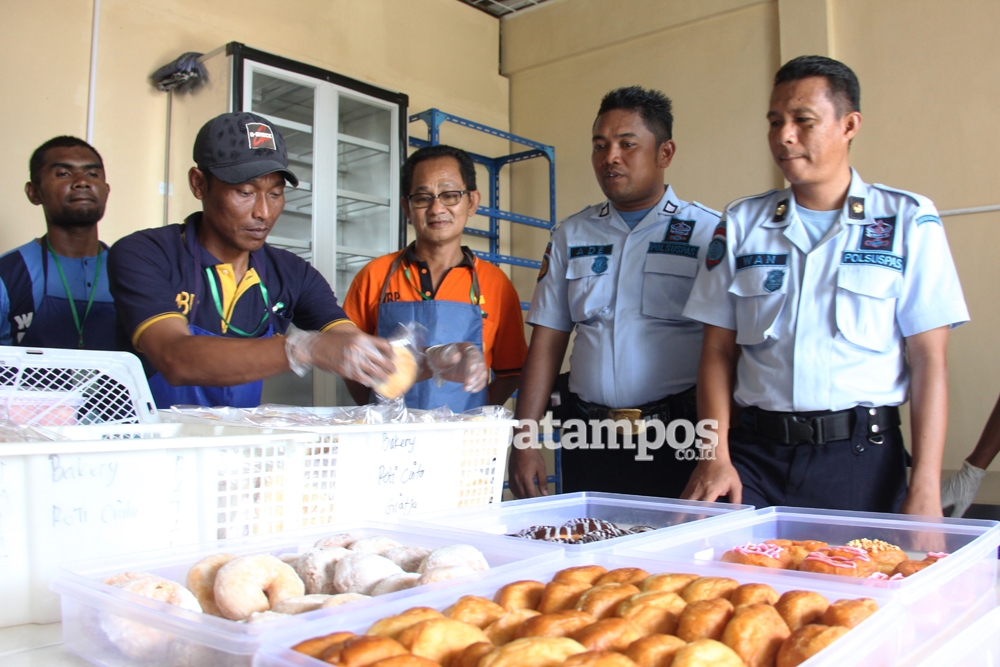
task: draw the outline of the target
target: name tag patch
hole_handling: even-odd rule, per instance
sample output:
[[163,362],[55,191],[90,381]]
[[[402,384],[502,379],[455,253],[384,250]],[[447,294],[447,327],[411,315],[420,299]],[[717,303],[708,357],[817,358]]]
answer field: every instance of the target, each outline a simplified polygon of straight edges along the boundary
[[736,257],[736,271],[748,268],[763,266],[787,266],[787,261],[788,257],[787,253],[781,254],[773,254],[756,253],[752,254],[742,255]]
[[877,266],[901,272],[903,272],[905,264],[904,257],[888,253],[872,252],[859,252],[845,251],[842,256],[841,264]]
[[859,250],[888,251],[892,249],[896,227],[896,218],[894,216],[882,218],[875,218],[875,222],[871,224],[865,225],[861,240],[859,246]]
[[612,255],[613,244],[606,245],[573,246],[569,247],[569,255],[570,259],[584,257],[588,257],[604,255]]

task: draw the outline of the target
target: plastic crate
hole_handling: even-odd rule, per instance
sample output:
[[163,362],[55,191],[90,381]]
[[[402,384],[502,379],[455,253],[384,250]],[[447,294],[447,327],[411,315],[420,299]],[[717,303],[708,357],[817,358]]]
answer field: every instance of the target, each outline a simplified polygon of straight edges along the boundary
[[[322,536],[348,531],[360,537],[378,535],[390,537],[407,546],[437,547],[468,542],[469,535],[453,531],[417,529],[396,524],[357,522],[272,536],[233,540],[88,562],[61,568],[52,583],[52,589],[61,593],[63,643],[68,650],[95,664],[110,667],[146,667],[186,665],[217,665],[248,667],[263,638],[285,628],[328,616],[353,615],[373,606],[380,608],[398,599],[412,597],[427,589],[434,589],[460,582],[469,578],[434,584],[265,623],[240,623],[212,616],[190,612],[105,585],[100,581],[105,577],[125,571],[151,572],[183,584],[190,566],[211,554],[296,553],[307,550]],[[532,544],[513,549],[504,539],[486,537],[475,542],[491,566],[491,573],[515,579],[523,567],[561,561],[563,553],[556,545]],[[100,626],[101,616],[118,615],[136,623],[142,633],[164,632],[162,650],[128,656],[109,640]]]
[[[653,527],[654,531],[619,537],[586,544],[562,544],[569,554],[605,550],[624,545],[651,535],[658,535],[705,522],[723,522],[736,515],[753,510],[751,506],[616,494],[589,492],[578,492],[552,496],[510,501],[480,509],[444,512],[418,517],[415,521],[444,527],[504,535],[537,525],[560,525],[574,518],[595,518],[612,522],[622,527],[645,525]],[[510,537],[517,542],[536,541]]]
[[805,588],[824,582],[838,582],[862,596],[880,590],[902,603],[908,619],[904,641],[913,647],[938,634],[980,602],[985,594],[994,596],[997,583],[997,549],[1000,544],[1000,523],[993,521],[939,518],[860,512],[818,510],[787,507],[773,507],[742,514],[726,524],[705,525],[682,534],[653,535],[630,543],[614,552],[669,561],[674,567],[708,564],[733,573],[753,573],[767,568],[724,563],[718,561],[725,551],[748,542],[758,543],[768,539],[817,540],[839,545],[860,538],[878,539],[897,545],[912,556],[922,560],[927,551],[946,551],[950,555],[918,573],[899,581],[880,581],[786,570],[773,570],[776,576]]
[[[377,620],[415,606],[425,606],[443,610],[464,595],[478,595],[492,599],[495,591],[505,584],[516,580],[529,579],[548,581],[558,571],[567,567],[595,563],[611,569],[618,567],[640,567],[652,573],[686,571],[668,567],[662,562],[596,552],[568,557],[561,562],[524,566],[515,574],[479,573],[475,581],[370,608],[358,609],[355,614],[320,619],[306,624],[291,626],[267,637],[254,662],[254,667],[320,667],[327,664],[288,648],[303,640],[337,631],[348,631],[361,635]],[[801,667],[895,666],[899,650],[900,622],[902,615],[899,605],[881,591],[873,591],[870,596],[881,606],[879,610],[829,647],[801,665]],[[740,573],[733,577],[742,583],[764,583],[772,586],[780,593],[797,588],[788,581],[765,571]],[[832,601],[850,597],[860,597],[847,588],[834,583],[818,582],[812,588]],[[703,576],[729,576],[733,575],[709,564],[687,570]]]
[[323,474],[332,474],[332,465],[324,470],[327,446],[316,445],[314,437],[300,432],[244,428],[225,425],[135,424],[52,427],[64,440],[48,442],[0,443],[0,582],[0,592],[7,604],[0,606],[0,626],[58,621],[58,598],[47,590],[49,581],[58,564],[69,558],[82,559],[303,527],[332,521],[332,501],[324,492]]
[[31,425],[50,426],[103,423],[155,423],[159,421],[149,386],[139,359],[131,353],[1,346],[0,351],[0,417]]
[[[379,521],[397,521],[405,517],[446,510],[487,505],[500,502],[512,429],[517,420],[490,420],[428,423],[286,426],[280,427],[313,434],[318,445],[326,447],[322,471],[325,477],[316,476],[316,486],[323,485],[323,493],[335,500],[334,512],[338,520],[369,519]],[[216,424],[220,422],[161,410],[160,415],[164,421],[198,424]],[[325,408],[312,408],[312,412],[322,415]]]

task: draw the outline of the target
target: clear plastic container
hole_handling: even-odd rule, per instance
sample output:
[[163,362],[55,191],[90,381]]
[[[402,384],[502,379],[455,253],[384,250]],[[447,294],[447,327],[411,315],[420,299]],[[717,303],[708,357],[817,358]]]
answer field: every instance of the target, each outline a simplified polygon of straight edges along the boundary
[[[428,585],[282,619],[257,623],[245,623],[193,612],[117,589],[102,583],[105,577],[128,571],[149,572],[184,584],[189,568],[204,557],[220,553],[239,555],[266,553],[278,555],[308,551],[321,537],[346,532],[362,537],[378,535],[390,537],[404,545],[435,548],[452,544],[473,544],[483,553],[494,575],[517,579],[523,567],[558,562],[564,557],[562,549],[550,544],[527,544],[517,547],[505,540],[483,536],[472,542],[469,534],[455,531],[420,529],[392,524],[357,522],[271,536],[228,540],[87,562],[61,568],[50,586],[61,595],[63,642],[67,650],[95,664],[110,667],[249,666],[263,636],[325,616],[351,615],[373,606],[380,608],[400,598],[414,597],[424,590],[461,583],[470,577]],[[110,641],[105,631],[109,624],[125,625],[124,637],[138,637],[144,644]]]
[[[581,553],[604,550],[629,544],[637,539],[654,535],[660,535],[701,523],[717,524],[754,508],[747,505],[737,505],[629,495],[589,492],[580,492],[551,496],[509,501],[479,509],[439,512],[414,518],[411,522],[502,535],[507,535],[532,526],[545,525],[558,526],[575,518],[593,518],[609,521],[623,528],[641,525],[650,526],[655,530],[584,544],[562,544],[568,553]],[[519,542],[536,540],[510,537]]]
[[[617,556],[604,552],[593,552],[568,557],[559,563],[541,563],[519,568],[516,573],[483,572],[476,575],[477,580],[445,589],[438,589],[404,600],[397,600],[375,608],[359,608],[354,614],[322,619],[305,624],[290,626],[268,636],[255,661],[255,667],[319,667],[326,664],[289,648],[306,639],[339,631],[363,633],[377,620],[417,606],[431,607],[442,611],[464,595],[478,595],[491,599],[500,587],[513,581],[525,579],[549,581],[556,572],[564,568],[595,563],[610,569],[618,567],[640,567],[652,573],[685,571],[659,562],[627,556]],[[881,608],[839,640],[806,662],[801,667],[886,666],[895,665],[899,652],[900,621],[902,616],[900,605],[882,591],[862,596],[836,582],[817,582],[811,589],[822,594],[832,602],[844,598],[871,597]],[[751,573],[742,572],[733,577],[742,583],[763,583],[771,586],[781,593],[798,588],[795,583],[761,570]],[[687,569],[702,576],[731,576],[732,573],[710,565]]]
[[1000,667],[1000,607],[994,607],[993,610],[965,625],[964,629],[919,661],[914,663],[914,667]]
[[779,577],[806,589],[821,582],[839,583],[864,596],[878,590],[901,602],[907,614],[905,642],[914,646],[937,634],[994,591],[997,584],[997,549],[1000,544],[1000,523],[992,521],[955,519],[872,513],[819,510],[785,507],[772,507],[741,514],[724,524],[705,525],[681,534],[648,535],[613,551],[619,553],[669,561],[674,567],[709,565],[737,574],[757,572],[766,568],[719,562],[723,553],[748,542],[759,543],[769,539],[818,540],[837,546],[858,538],[878,539],[898,546],[919,561],[930,551],[951,553],[946,557],[912,576],[896,581],[881,581],[787,570],[771,570]]

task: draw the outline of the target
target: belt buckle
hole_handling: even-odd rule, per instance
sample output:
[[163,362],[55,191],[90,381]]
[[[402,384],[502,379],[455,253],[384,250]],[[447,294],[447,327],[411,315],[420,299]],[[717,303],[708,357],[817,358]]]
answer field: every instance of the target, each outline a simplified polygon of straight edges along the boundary
[[812,423],[813,419],[796,416],[791,416],[786,420],[788,435],[788,444],[792,445],[805,444],[814,444],[815,429]]
[[639,429],[636,422],[642,418],[642,411],[638,409],[608,409],[608,416],[611,420],[616,421],[623,419],[628,420],[631,425],[631,435],[638,435]]

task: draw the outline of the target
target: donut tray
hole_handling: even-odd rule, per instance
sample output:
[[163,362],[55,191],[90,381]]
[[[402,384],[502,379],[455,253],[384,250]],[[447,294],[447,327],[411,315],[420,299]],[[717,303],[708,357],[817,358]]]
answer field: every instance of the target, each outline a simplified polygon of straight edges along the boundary
[[877,539],[897,545],[918,561],[930,550],[952,554],[908,578],[896,581],[879,581],[788,570],[770,570],[776,576],[789,581],[791,585],[807,588],[821,583],[838,583],[862,596],[877,590],[900,602],[904,608],[913,637],[932,637],[960,617],[980,600],[985,592],[992,593],[997,584],[997,549],[1000,544],[1000,523],[993,521],[941,518],[781,507],[772,507],[739,514],[728,523],[699,526],[683,534],[648,535],[615,549],[615,553],[662,560],[674,567],[709,566],[733,573],[751,575],[767,568],[719,562],[723,552],[748,542],[759,543],[769,539],[818,540],[840,545],[857,538]]
[[[640,567],[651,573],[670,572],[684,572],[684,568],[672,568],[662,562],[598,552],[573,555],[557,563],[550,562],[524,567],[508,575],[497,572],[478,573],[474,581],[374,607],[359,608],[356,614],[321,619],[305,624],[287,627],[267,637],[255,660],[254,667],[321,667],[325,663],[290,649],[303,640],[337,631],[348,631],[361,635],[377,620],[416,606],[430,607],[442,611],[464,595],[477,595],[491,599],[499,588],[510,582],[525,579],[549,581],[556,572],[568,567],[596,563],[610,569],[621,567]],[[872,597],[881,608],[835,643],[804,663],[800,667],[841,667],[852,664],[862,667],[895,665],[900,649],[900,623],[902,616],[900,605],[881,591],[875,591],[870,595],[860,596],[834,582],[819,582],[810,588],[832,601],[850,597]],[[710,565],[686,570],[704,576],[730,576],[741,583],[763,583],[771,586],[781,593],[798,588],[793,583],[764,571],[733,574]]]
[[[329,615],[354,615],[369,607],[378,607],[425,592],[459,584],[471,577],[446,581],[272,621],[257,623],[244,623],[192,612],[102,584],[103,578],[124,572],[149,572],[183,584],[189,568],[204,557],[222,552],[237,555],[268,553],[276,556],[307,551],[322,537],[347,531],[360,538],[378,535],[392,538],[404,545],[434,548],[452,544],[473,544],[483,553],[494,575],[517,579],[522,568],[561,561],[564,552],[555,544],[527,544],[522,548],[512,547],[507,540],[485,536],[470,542],[470,534],[440,529],[434,530],[363,521],[270,535],[226,540],[90,561],[60,568],[50,587],[61,595],[63,642],[67,650],[96,665],[107,667],[171,667],[211,665],[215,667],[248,667],[264,636]],[[139,634],[158,637],[155,650],[136,658],[127,656],[101,630],[101,620],[112,616],[128,619]]]
[[[629,544],[645,537],[668,534],[703,525],[723,525],[733,517],[752,510],[752,506],[593,492],[579,492],[552,496],[509,501],[483,508],[442,512],[420,516],[412,521],[430,525],[502,535],[506,535],[532,526],[547,525],[559,526],[568,521],[579,518],[593,518],[611,522],[622,528],[638,525],[651,526],[653,531],[628,535],[582,544],[561,544],[568,554],[602,551]],[[507,537],[517,543],[537,541],[531,539]]]

